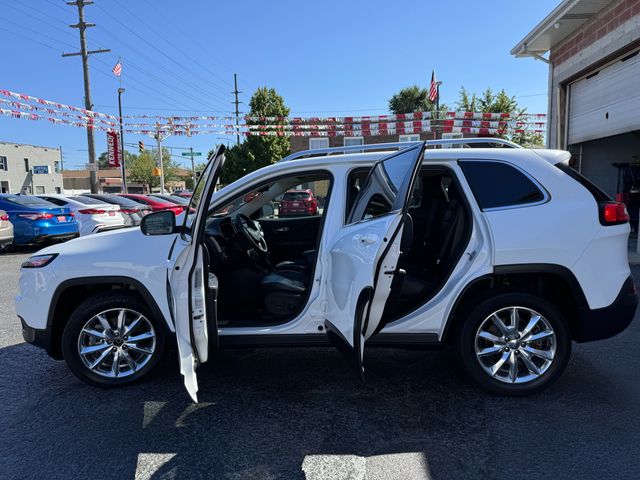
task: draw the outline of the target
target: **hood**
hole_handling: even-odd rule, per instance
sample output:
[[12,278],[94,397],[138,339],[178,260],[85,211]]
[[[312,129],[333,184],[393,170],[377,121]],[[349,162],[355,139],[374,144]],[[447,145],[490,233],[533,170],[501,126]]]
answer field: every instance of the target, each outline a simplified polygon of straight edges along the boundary
[[149,254],[157,258],[160,264],[167,259],[169,249],[176,235],[148,236],[142,234],[139,227],[133,227],[83,236],[58,244],[51,245],[41,250],[36,254],[50,254],[57,253],[61,258],[73,256],[87,256],[88,262],[94,264],[118,262],[123,261],[135,263],[137,258]]

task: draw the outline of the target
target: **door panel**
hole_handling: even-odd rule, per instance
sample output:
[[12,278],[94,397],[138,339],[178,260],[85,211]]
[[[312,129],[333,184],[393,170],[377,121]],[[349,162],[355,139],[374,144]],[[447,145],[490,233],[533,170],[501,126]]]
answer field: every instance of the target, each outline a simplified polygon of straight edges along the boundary
[[[176,338],[179,352],[180,370],[184,378],[184,384],[191,398],[196,402],[198,388],[196,369],[199,364],[207,361],[210,338],[217,344],[217,327],[215,323],[215,312],[211,312],[211,308],[215,308],[215,302],[207,304],[208,295],[207,291],[212,282],[217,289],[217,279],[208,270],[205,260],[206,256],[203,244],[205,225],[211,198],[224,161],[224,146],[220,146],[215,153],[211,155],[196,187],[190,203],[190,209],[196,211],[192,216],[185,216],[184,224],[172,250],[172,256],[166,264],[170,271],[168,276],[170,299],[175,318]],[[213,329],[207,322],[209,315],[213,323]]]
[[284,260],[288,260],[301,257],[305,250],[312,250],[316,248],[322,217],[318,215],[305,217],[289,218],[258,219],[264,231],[265,238],[271,254],[271,258],[274,263]]
[[355,365],[361,376],[364,371],[362,360],[366,341],[377,331],[396,274],[405,215],[409,204],[408,200],[423,156],[424,142],[404,149],[377,162],[371,171],[348,216],[349,224],[340,229],[331,239],[327,262],[329,266],[327,297],[328,310],[325,324],[330,340],[343,352],[349,352],[349,362]]

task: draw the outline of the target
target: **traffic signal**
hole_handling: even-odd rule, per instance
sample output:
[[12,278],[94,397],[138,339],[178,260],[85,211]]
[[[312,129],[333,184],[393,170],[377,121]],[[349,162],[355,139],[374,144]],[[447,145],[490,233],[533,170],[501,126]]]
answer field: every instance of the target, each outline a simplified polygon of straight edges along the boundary
[[139,150],[140,153],[144,152],[144,143],[142,140],[138,142],[138,146]]

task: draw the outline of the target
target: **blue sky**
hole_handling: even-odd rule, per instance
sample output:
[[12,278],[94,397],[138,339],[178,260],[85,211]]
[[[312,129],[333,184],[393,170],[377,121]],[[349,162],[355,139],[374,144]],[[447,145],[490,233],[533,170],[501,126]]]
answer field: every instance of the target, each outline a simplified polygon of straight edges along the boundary
[[[284,98],[294,115],[367,115],[387,113],[387,99],[400,88],[414,84],[428,85],[432,67],[442,81],[441,100],[454,105],[461,85],[472,91],[504,88],[532,113],[546,112],[547,65],[541,62],[510,57],[509,50],[559,2],[555,0],[530,2],[490,0],[430,1],[371,1],[273,2],[241,1],[96,0],[94,5],[85,7],[87,21],[99,25],[88,30],[89,48],[112,48],[112,52],[91,57],[92,100],[97,111],[116,114],[118,81],[110,71],[119,56],[123,59],[124,114],[231,114],[232,108],[233,72],[238,74],[243,110],[256,86],[274,87]],[[0,1],[3,11],[0,23],[2,69],[0,88],[83,107],[82,69],[79,57],[61,58],[61,52],[78,51],[78,32],[65,25],[77,21],[75,7],[66,6],[63,0]],[[0,140],[63,147],[66,168],[80,167],[87,161],[85,129],[0,117]],[[169,137],[166,146],[189,147],[205,152],[221,139],[215,136]],[[106,149],[106,133],[96,132],[97,154]],[[130,135],[125,140],[134,144],[143,137]],[[147,146],[154,140],[144,138]]]

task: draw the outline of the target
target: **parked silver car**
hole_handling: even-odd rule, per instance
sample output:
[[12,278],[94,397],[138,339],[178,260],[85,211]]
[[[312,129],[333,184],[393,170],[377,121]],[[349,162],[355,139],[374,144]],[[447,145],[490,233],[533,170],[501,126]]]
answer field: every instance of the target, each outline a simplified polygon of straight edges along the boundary
[[144,216],[151,213],[152,209],[149,205],[144,205],[124,197],[118,195],[108,194],[84,194],[83,196],[89,197],[104,202],[120,206],[120,211],[125,220],[125,227],[131,227],[138,226]]
[[14,237],[14,232],[12,223],[9,220],[9,216],[4,210],[0,210],[0,252],[3,252],[7,247],[13,243]]

